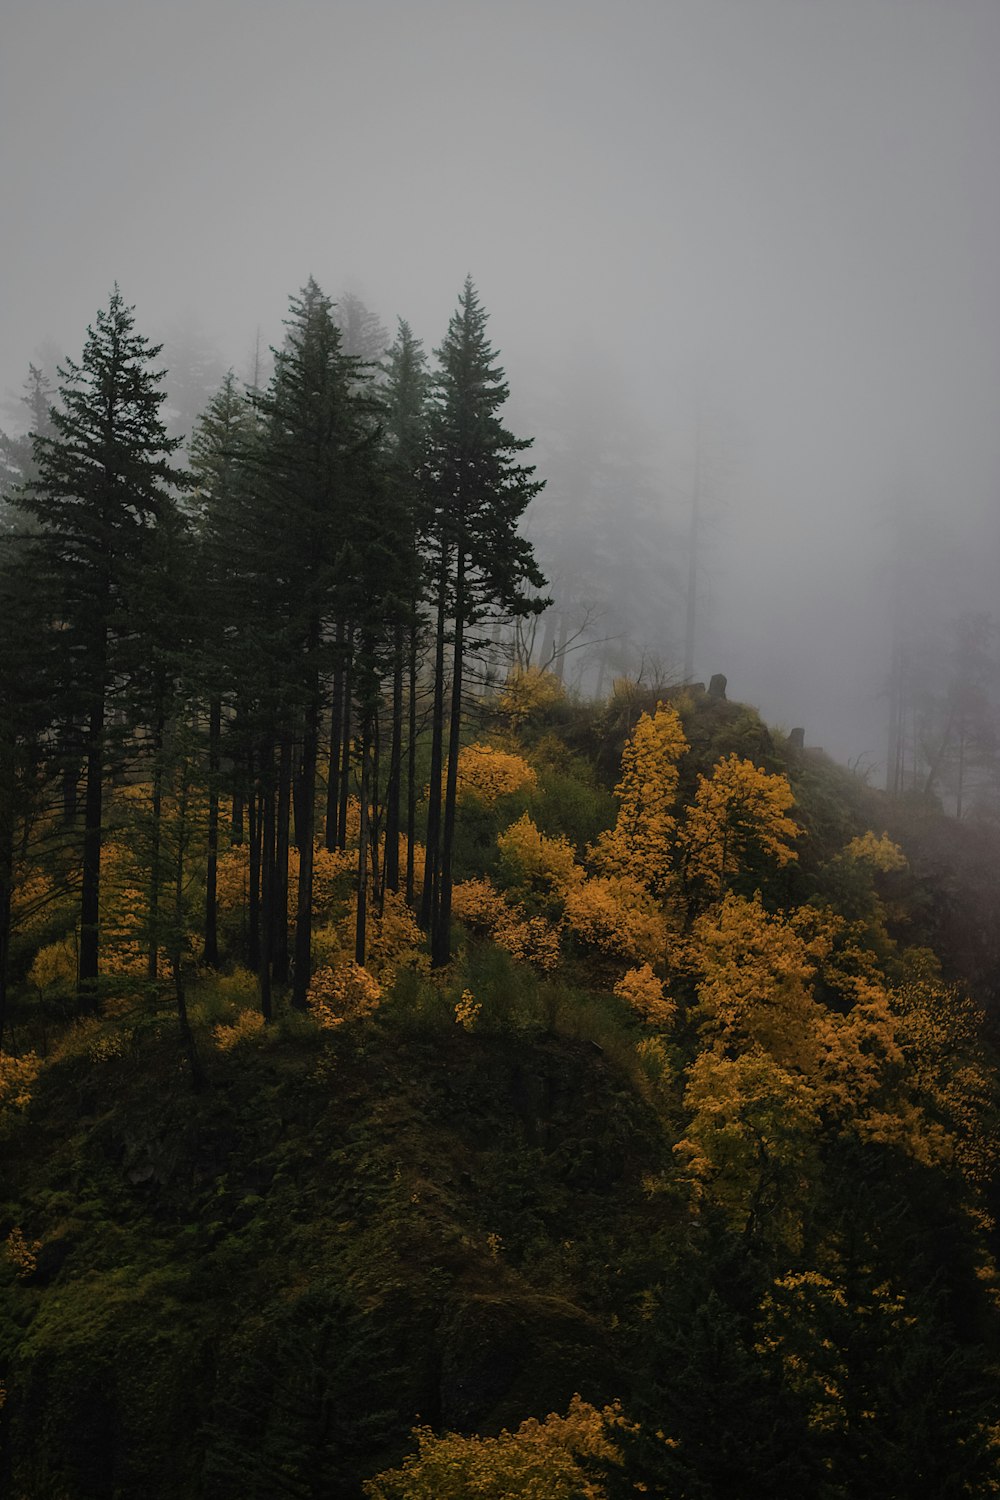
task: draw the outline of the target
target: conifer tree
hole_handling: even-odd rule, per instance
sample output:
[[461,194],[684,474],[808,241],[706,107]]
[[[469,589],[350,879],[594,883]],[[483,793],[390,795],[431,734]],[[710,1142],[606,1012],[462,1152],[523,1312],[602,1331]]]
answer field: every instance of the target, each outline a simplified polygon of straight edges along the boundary
[[135,332],[135,317],[116,286],[88,332],[80,363],[70,360],[61,368],[60,405],[51,409],[55,433],[36,437],[34,451],[38,473],[18,502],[39,527],[32,562],[38,587],[46,600],[50,629],[58,632],[60,698],[84,726],[85,820],[82,855],[78,985],[82,1007],[97,1010],[98,918],[105,773],[113,738],[135,718],[124,688],[145,646],[134,631],[138,602],[148,582],[154,534],[173,505],[170,493],[183,477],[168,462],[179,441],[168,438],[160,415],[163,372],[151,368],[161,348]]
[[421,341],[414,336],[408,323],[400,318],[397,336],[384,364],[385,383],[381,400],[385,485],[394,518],[403,589],[392,610],[392,706],[390,758],[386,799],[385,886],[392,891],[399,888],[399,837],[401,825],[404,681],[406,677],[408,734],[406,790],[407,899],[412,901],[414,881],[413,850],[415,835],[415,759],[417,728],[417,676],[420,606],[424,585],[421,548],[424,519],[419,480],[424,449],[427,378]]
[[[516,529],[529,502],[543,486],[532,478],[534,469],[517,461],[532,440],[519,439],[503,426],[499,413],[510,392],[486,332],[487,315],[468,276],[441,347],[436,351],[439,368],[433,383],[426,468],[427,492],[433,511],[436,604],[435,687],[423,916],[431,931],[432,961],[438,967],[450,958],[452,860],[465,662],[469,647],[467,630],[492,610],[516,614],[538,612],[547,602],[527,597],[525,587],[540,589],[546,583],[535,561],[531,545]],[[446,625],[451,620],[450,702],[447,735],[447,772],[442,796],[441,784],[445,745],[444,720]]]

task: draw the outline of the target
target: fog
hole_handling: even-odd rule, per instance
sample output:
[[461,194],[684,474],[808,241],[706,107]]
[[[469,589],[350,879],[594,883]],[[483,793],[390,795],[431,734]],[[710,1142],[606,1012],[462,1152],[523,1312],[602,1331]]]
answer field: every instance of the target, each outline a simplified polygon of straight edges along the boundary
[[6,0],[0,65],[0,176],[3,216],[0,298],[0,425],[11,428],[28,362],[79,355],[86,329],[117,279],[143,330],[188,353],[200,342],[206,371],[247,373],[255,341],[277,342],[288,299],[312,274],[332,297],[351,289],[392,329],[402,314],[430,349],[439,342],[467,271],[478,285],[511,386],[510,424],[535,443],[540,476],[550,481],[528,517],[558,605],[616,644],[607,669],[683,672],[688,524],[697,468],[701,505],[694,677],[725,672],[731,693],[835,755],[884,775],[894,626],[905,593],[909,630],[996,605],[1000,476],[1000,7],[995,0],[437,0],[168,0]]

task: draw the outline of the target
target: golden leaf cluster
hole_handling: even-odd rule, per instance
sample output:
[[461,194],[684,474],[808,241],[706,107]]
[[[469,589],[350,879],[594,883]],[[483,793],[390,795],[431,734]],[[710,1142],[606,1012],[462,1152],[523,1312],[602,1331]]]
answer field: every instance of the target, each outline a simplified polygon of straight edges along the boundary
[[614,1429],[625,1425],[618,1403],[599,1410],[575,1395],[565,1416],[551,1414],[542,1421],[531,1417],[512,1432],[504,1428],[497,1437],[464,1436],[450,1432],[437,1437],[429,1426],[414,1429],[418,1449],[398,1469],[385,1471],[363,1485],[366,1500],[466,1500],[473,1495],[483,1500],[506,1500],[515,1495],[521,1500],[603,1500],[605,1489],[580,1459],[598,1459],[614,1463],[621,1461],[613,1440]]
[[527,788],[534,788],[537,784],[537,773],[520,755],[490,745],[476,742],[462,748],[459,753],[457,768],[457,797],[460,802],[470,796],[492,805],[499,797]]
[[320,1026],[326,1029],[333,1029],[348,1021],[359,1019],[372,1014],[381,1003],[382,991],[379,982],[369,971],[352,960],[347,960],[333,967],[320,968],[313,976],[307,996],[308,1009]]

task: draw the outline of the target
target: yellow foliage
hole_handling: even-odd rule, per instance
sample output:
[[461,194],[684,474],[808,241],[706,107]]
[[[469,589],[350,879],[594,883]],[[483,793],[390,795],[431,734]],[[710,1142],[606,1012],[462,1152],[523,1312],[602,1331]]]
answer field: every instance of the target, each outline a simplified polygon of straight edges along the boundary
[[691,1116],[685,1136],[674,1148],[698,1198],[705,1195],[723,1209],[734,1228],[747,1230],[768,1220],[794,1244],[801,1228],[797,1203],[815,1165],[819,1112],[814,1092],[802,1078],[784,1068],[757,1045],[737,1057],[724,1057],[710,1051],[701,1053],[689,1069],[684,1103]]
[[474,931],[492,934],[498,925],[507,919],[509,908],[503,896],[487,877],[455,883],[452,893],[452,916]]
[[798,857],[789,844],[801,831],[787,813],[795,801],[786,776],[766,773],[734,753],[717,763],[710,777],[700,776],[694,803],[688,809],[678,839],[687,879],[714,895],[722,891],[729,878],[740,873],[749,857],[760,854],[782,867]]
[[514,667],[509,673],[499,701],[499,710],[517,726],[553,707],[564,700],[566,695],[563,685],[555,675],[536,667]]
[[373,1013],[379,1007],[382,992],[378,980],[365,968],[352,961],[346,961],[334,967],[323,968],[314,973],[307,996],[308,1009],[319,1025],[327,1029],[335,1028],[347,1021],[359,1019]]
[[51,988],[72,988],[76,983],[78,960],[75,937],[66,937],[39,949],[28,973],[29,981],[41,991]]
[[526,917],[522,906],[507,908],[506,914],[496,926],[493,933],[494,941],[519,961],[526,962],[542,972],[550,972],[558,965],[560,954],[560,931],[540,916]]
[[53,880],[47,873],[35,870],[15,881],[11,904],[11,928],[26,935],[46,923],[48,908],[59,899]]
[[474,1030],[482,1009],[481,1002],[477,1001],[470,990],[465,989],[455,1007],[455,1015],[456,1023],[460,1025],[468,1032]]
[[30,1277],[37,1268],[37,1253],[41,1248],[41,1242],[37,1240],[28,1243],[20,1227],[14,1227],[6,1237],[6,1255],[13,1265],[18,1278],[23,1279]]
[[661,1030],[666,1030],[671,1026],[676,1016],[676,1002],[664,994],[664,984],[654,976],[651,965],[647,963],[638,968],[631,969],[615,984],[614,993],[628,1003],[646,1023]]
[[487,878],[469,880],[455,885],[452,894],[452,915],[476,932],[487,935],[519,961],[527,962],[543,972],[548,972],[557,965],[559,958],[560,929],[541,917],[529,917],[520,903],[510,904]]
[[846,847],[845,852],[849,858],[870,864],[875,870],[885,873],[902,869],[907,866],[907,860],[901,849],[889,837],[885,831],[879,838],[873,831],[869,830],[862,835],[851,840]]
[[630,875],[589,877],[569,890],[566,896],[566,922],[581,941],[608,955],[634,962],[656,963],[663,958],[668,930],[665,919],[647,888]]
[[229,1051],[241,1043],[258,1040],[262,1036],[265,1024],[263,1015],[259,1010],[251,1009],[241,1010],[232,1025],[218,1024],[213,1029],[213,1037],[215,1044],[220,1051]]
[[696,920],[693,931],[694,962],[701,975],[697,987],[704,1032],[719,1049],[748,1041],[758,1043],[786,1064],[806,1066],[813,1051],[811,1029],[821,1009],[812,997],[810,986],[818,959],[828,951],[828,938],[824,932],[817,937],[808,931],[814,914],[807,910],[790,920],[767,913],[758,892],[751,901],[728,892],[718,907]]
[[997,1141],[994,1123],[997,1099],[996,1082],[981,1041],[985,1016],[970,998],[929,974],[911,976],[889,997],[909,1084],[931,1118],[939,1122],[947,1137],[946,1153],[972,1182],[985,1182],[995,1170]]
[[[425,957],[422,952],[423,937],[413,912],[406,902],[404,894],[385,890],[381,914],[369,905],[367,925],[366,965],[376,977],[388,984],[402,965],[422,964]],[[356,897],[352,901],[351,913],[348,922],[353,937]]]
[[678,762],[688,747],[677,709],[660,703],[652,717],[644,711],[622,753],[621,779],[615,789],[620,805],[615,827],[602,834],[592,853],[600,868],[609,873],[628,874],[663,895],[671,879],[671,856],[676,824],[674,809],[678,780]]
[[29,1052],[20,1057],[15,1057],[8,1053],[0,1052],[0,1115],[14,1109],[24,1110],[30,1102],[32,1095],[32,1087],[42,1068],[42,1060],[33,1052]]
[[566,891],[584,880],[583,871],[576,862],[572,847],[565,837],[549,837],[541,833],[529,815],[525,814],[498,836],[497,843],[500,851],[501,865],[511,884],[527,892],[562,901]]
[[585,1457],[621,1462],[610,1434],[625,1425],[619,1404],[599,1410],[575,1395],[565,1416],[550,1414],[543,1422],[530,1417],[513,1432],[505,1429],[496,1437],[465,1436],[449,1432],[437,1437],[428,1426],[413,1430],[419,1448],[398,1469],[385,1471],[362,1486],[368,1500],[514,1500],[602,1500],[606,1492],[600,1481],[590,1476],[579,1460]]
[[496,747],[476,742],[460,749],[457,768],[457,800],[462,801],[470,794],[487,803],[493,803],[500,797],[525,788],[534,788],[537,784],[537,776],[534,770],[522,757]]

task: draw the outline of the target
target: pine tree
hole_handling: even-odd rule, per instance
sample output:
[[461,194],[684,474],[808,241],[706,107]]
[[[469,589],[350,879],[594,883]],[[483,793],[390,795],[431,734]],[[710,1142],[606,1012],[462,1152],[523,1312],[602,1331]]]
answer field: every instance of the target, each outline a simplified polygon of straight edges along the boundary
[[107,305],[88,332],[80,363],[70,360],[61,368],[60,405],[51,409],[55,433],[36,437],[34,451],[38,474],[19,499],[19,505],[38,526],[32,564],[59,653],[59,693],[69,717],[84,724],[85,818],[82,855],[78,983],[81,1006],[98,1009],[98,916],[105,773],[113,739],[135,718],[124,691],[144,647],[135,630],[139,601],[148,581],[155,533],[172,508],[170,492],[183,478],[168,461],[179,440],[168,438],[160,416],[162,372],[151,368],[161,348],[135,332],[134,316],[116,285]]
[[386,800],[385,886],[392,891],[399,888],[399,837],[401,826],[404,684],[406,678],[408,735],[406,789],[407,866],[405,879],[407,899],[412,902],[414,882],[413,849],[415,838],[415,761],[417,726],[417,675],[420,608],[424,585],[421,549],[424,518],[419,479],[424,449],[427,382],[424,351],[405,320],[400,319],[397,336],[384,364],[385,382],[381,402],[383,426],[383,461],[390,506],[394,512],[399,561],[404,581],[403,597],[395,601],[392,613],[393,643],[391,745]]
[[[430,413],[426,481],[433,514],[436,573],[435,689],[423,915],[431,930],[432,962],[439,967],[450,958],[452,863],[464,669],[469,647],[467,629],[492,611],[522,614],[539,611],[548,602],[527,597],[523,589],[545,586],[530,543],[517,532],[520,518],[543,484],[532,479],[534,469],[517,461],[532,440],[518,439],[503,426],[499,413],[510,392],[486,333],[487,315],[469,276],[440,348]],[[446,624],[452,624],[450,702],[447,741],[448,760],[443,797],[441,787],[444,752],[444,693]]]

